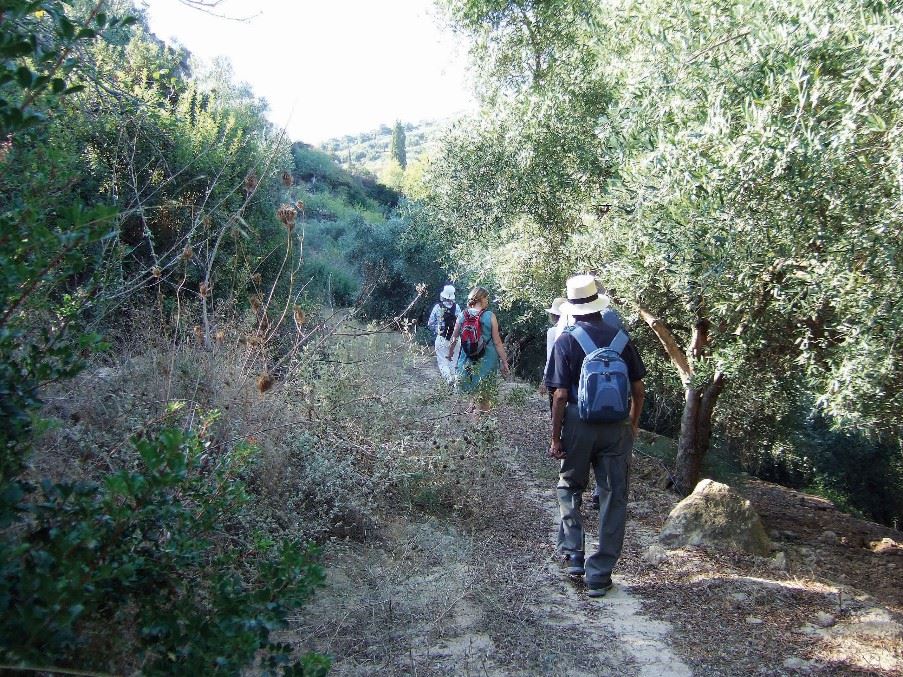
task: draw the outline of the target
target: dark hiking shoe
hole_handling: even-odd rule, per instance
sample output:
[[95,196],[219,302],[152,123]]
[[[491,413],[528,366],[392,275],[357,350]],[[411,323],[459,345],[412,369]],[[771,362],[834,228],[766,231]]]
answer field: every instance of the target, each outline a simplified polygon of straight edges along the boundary
[[597,511],[600,510],[600,500],[599,495],[593,494],[590,501],[590,506],[592,509]]
[[581,554],[566,554],[563,559],[565,569],[568,574],[574,576],[581,576],[585,574],[584,563],[584,556]]
[[607,576],[607,578],[595,580],[586,580],[587,593],[589,597],[601,597],[606,595],[613,585],[611,578]]

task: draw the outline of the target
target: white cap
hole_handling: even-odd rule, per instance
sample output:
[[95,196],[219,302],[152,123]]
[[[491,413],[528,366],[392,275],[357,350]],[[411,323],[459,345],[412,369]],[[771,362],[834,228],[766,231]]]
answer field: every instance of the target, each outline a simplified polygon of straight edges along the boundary
[[450,285],[445,285],[441,293],[440,294],[440,298],[450,300],[454,300],[456,291],[454,286]]
[[561,306],[566,303],[567,299],[560,297],[556,297],[553,301],[551,307],[547,308],[545,312],[556,315],[561,315]]

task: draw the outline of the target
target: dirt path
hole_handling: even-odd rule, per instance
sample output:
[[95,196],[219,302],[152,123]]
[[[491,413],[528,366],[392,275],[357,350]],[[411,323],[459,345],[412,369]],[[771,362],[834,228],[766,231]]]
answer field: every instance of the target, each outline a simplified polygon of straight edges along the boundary
[[[903,617],[896,601],[899,586],[880,578],[859,576],[840,551],[778,541],[772,559],[685,549],[666,552],[656,547],[657,532],[677,498],[654,485],[661,466],[644,452],[656,441],[648,437],[636,447],[624,554],[614,574],[615,588],[603,599],[592,599],[560,569],[554,551],[557,511],[554,489],[557,467],[545,454],[548,431],[546,400],[521,384],[505,383],[495,412],[473,426],[462,413],[463,403],[437,385],[431,357],[424,352],[411,357],[400,341],[390,336],[377,363],[393,392],[406,393],[397,414],[401,431],[405,420],[435,420],[415,455],[432,454],[428,479],[413,472],[396,482],[395,494],[387,495],[366,539],[336,538],[326,545],[327,586],[297,620],[296,629],[285,638],[305,650],[316,650],[333,656],[333,675],[543,675],[547,674],[646,675],[797,675],[900,674],[903,669]],[[773,495],[756,507],[765,515],[781,511]],[[588,535],[596,533],[596,514],[584,508]],[[868,591],[855,585],[859,580],[875,581]],[[862,567],[886,566],[873,557]],[[842,581],[825,578],[824,572],[837,572]],[[414,449],[417,445],[407,439],[400,447]],[[891,561],[883,571],[896,573]]]
[[[553,549],[557,510],[554,491],[555,467],[544,455],[547,427],[543,400],[520,384],[506,383],[500,394],[501,406],[475,429],[461,416],[453,423],[465,436],[482,434],[481,444],[492,452],[481,481],[461,488],[461,506],[419,505],[419,509],[390,511],[378,517],[378,537],[368,541],[336,540],[327,546],[327,588],[303,615],[291,640],[334,656],[333,674],[483,675],[554,674],[690,675],[690,670],[671,650],[668,643],[670,625],[644,614],[627,575],[616,577],[616,587],[605,599],[592,599],[560,569]],[[381,363],[389,371],[403,375],[409,410],[424,411],[423,399],[436,392],[429,355],[403,361],[398,353]],[[464,403],[448,397],[439,406],[452,411]]]
[[[692,674],[690,668],[674,654],[669,642],[671,627],[669,623],[651,618],[643,613],[641,602],[631,591],[631,576],[614,574],[614,587],[603,599],[591,599],[586,596],[582,579],[567,577],[567,584],[550,586],[547,603],[550,610],[565,611],[564,615],[579,624],[598,628],[598,634],[609,635],[625,650],[637,673],[643,677],[653,677],[659,675],[688,676]],[[547,537],[549,543],[555,542],[560,516],[554,492],[549,490],[548,481],[539,482],[536,477],[526,473],[522,480],[529,487],[525,494],[525,499],[545,508],[550,526]],[[597,521],[590,513],[587,517],[587,550],[591,553],[598,545],[598,537],[590,538],[589,529],[597,528]],[[636,532],[644,530],[640,525],[630,524],[631,536],[651,540],[654,534]],[[554,559],[547,566],[549,575],[559,579],[563,578],[560,567]],[[510,465],[513,473],[523,473],[522,469],[516,465],[520,450],[515,448]]]

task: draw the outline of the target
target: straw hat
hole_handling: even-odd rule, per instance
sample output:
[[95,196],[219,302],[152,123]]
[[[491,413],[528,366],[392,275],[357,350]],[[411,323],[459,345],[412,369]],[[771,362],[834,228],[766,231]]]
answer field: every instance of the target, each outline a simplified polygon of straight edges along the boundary
[[545,309],[548,314],[560,315],[562,314],[561,309],[562,304],[566,303],[567,299],[563,297],[556,297],[553,301],[550,308]]
[[599,294],[595,279],[592,275],[578,275],[568,279],[566,283],[567,293],[567,301],[561,304],[560,313],[575,316],[581,316],[605,310],[611,304],[608,296]]
[[440,298],[448,300],[454,300],[456,291],[454,286],[450,285],[445,285],[443,289],[440,293]]

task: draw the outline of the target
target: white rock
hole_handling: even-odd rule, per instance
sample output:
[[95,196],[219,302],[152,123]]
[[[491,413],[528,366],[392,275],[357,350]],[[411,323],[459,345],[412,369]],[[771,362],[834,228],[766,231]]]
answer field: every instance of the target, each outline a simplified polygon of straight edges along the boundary
[[783,667],[789,670],[796,670],[804,672],[810,672],[811,668],[811,665],[809,661],[796,657],[787,658],[783,663]]
[[692,494],[676,505],[669,515],[659,537],[662,544],[670,548],[702,545],[741,551],[764,556],[770,552],[771,543],[759,517],[749,502],[728,486],[707,479],[699,482]]
[[836,620],[834,616],[826,612],[818,612],[815,617],[815,623],[820,627],[824,628],[828,628],[834,626],[836,622]]
[[746,623],[749,624],[755,625],[762,624],[763,620],[759,618],[752,616],[747,616],[745,620]]
[[826,530],[820,535],[818,540],[823,543],[836,544],[838,540],[838,536],[834,531]]
[[784,552],[779,552],[769,561],[769,567],[774,570],[785,571],[787,568],[787,563],[786,556]]
[[644,554],[644,560],[648,563],[654,566],[658,566],[668,560],[668,553],[661,545],[653,544],[647,548]]
[[734,599],[739,602],[744,602],[749,600],[749,594],[741,592],[731,593],[730,596]]

